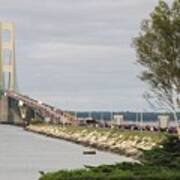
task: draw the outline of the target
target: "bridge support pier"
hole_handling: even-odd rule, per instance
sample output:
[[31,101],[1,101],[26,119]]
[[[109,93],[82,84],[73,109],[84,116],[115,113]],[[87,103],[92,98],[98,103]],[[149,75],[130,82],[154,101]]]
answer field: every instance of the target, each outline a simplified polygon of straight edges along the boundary
[[[16,72],[16,68],[15,49],[15,25],[12,23],[4,23],[0,22],[0,122],[5,122],[9,123],[13,120],[11,119],[9,119],[9,98],[3,94],[6,91],[17,91]],[[7,33],[9,36],[7,40],[5,42],[4,37],[4,33]],[[4,55],[7,54],[6,56]]]
[[3,95],[0,97],[1,98],[0,101],[0,123],[6,123],[4,122],[8,123],[10,120],[9,119],[9,115],[8,117],[9,111],[8,113],[9,109],[8,102],[8,97],[7,97]]

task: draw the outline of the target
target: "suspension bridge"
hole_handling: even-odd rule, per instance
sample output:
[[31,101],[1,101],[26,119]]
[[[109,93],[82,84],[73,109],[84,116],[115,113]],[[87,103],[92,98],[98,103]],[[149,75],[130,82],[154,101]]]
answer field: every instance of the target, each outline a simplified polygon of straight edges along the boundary
[[46,121],[54,123],[69,124],[76,124],[78,121],[75,116],[67,112],[57,108],[24,95],[20,93],[17,85],[16,70],[15,42],[15,23],[7,23],[1,22],[0,25],[0,123],[22,124],[26,124],[32,121],[37,120]]

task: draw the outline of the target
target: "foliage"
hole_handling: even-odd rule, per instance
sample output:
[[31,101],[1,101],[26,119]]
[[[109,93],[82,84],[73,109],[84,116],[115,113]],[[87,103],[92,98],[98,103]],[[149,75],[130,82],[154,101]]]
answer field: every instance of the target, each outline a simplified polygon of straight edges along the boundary
[[151,87],[151,92],[156,95],[158,101],[155,102],[159,103],[170,110],[175,110],[177,103],[179,106],[180,98],[179,100],[180,90],[180,0],[175,0],[170,8],[165,1],[161,0],[158,5],[151,14],[149,19],[144,20],[141,28],[141,32],[137,38],[135,38],[134,43],[137,52],[138,58],[137,62],[144,67],[144,71],[142,72],[141,79],[149,83]]
[[148,179],[167,180],[171,179],[172,180],[180,179],[180,151],[179,153],[180,145],[180,140],[176,137],[170,136],[163,144],[163,148],[156,148],[152,150],[148,151],[144,151],[144,152],[141,158],[142,163],[119,163],[115,165],[103,165],[96,167],[86,166],[86,169],[70,170],[71,171],[66,170],[62,170],[54,173],[48,173],[41,177],[40,180],[68,180],[70,179],[85,180],[83,179],[90,180],[144,180]]
[[168,139],[168,141],[163,144],[163,148],[155,148],[150,151],[144,151],[142,161],[143,162],[150,165],[154,165],[167,167],[170,169],[180,169],[180,140],[176,139],[178,138],[174,136],[170,136]]
[[[141,29],[141,32],[138,37],[134,39],[134,44],[137,52],[138,58],[137,62],[144,67],[144,71],[142,72],[141,79],[149,84],[151,88],[150,92],[145,94],[145,98],[154,106],[155,104],[162,108],[173,112],[174,120],[175,120],[178,133],[180,138],[180,129],[178,124],[178,120],[176,112],[179,110],[180,106],[180,0],[174,0],[171,7],[164,0],[160,0],[159,5],[155,7],[154,11],[151,13],[150,18],[143,21]],[[154,100],[152,103],[152,99]]]

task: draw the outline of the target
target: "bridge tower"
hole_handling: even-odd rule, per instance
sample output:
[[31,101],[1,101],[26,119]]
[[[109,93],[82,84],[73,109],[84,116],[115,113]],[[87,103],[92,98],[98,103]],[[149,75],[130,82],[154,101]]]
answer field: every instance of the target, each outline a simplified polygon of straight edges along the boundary
[[16,91],[17,86],[16,79],[16,68],[15,49],[15,27],[14,23],[2,23],[1,21],[0,26],[0,121],[4,121],[7,122],[8,120],[8,99],[5,95],[4,97],[4,91]]

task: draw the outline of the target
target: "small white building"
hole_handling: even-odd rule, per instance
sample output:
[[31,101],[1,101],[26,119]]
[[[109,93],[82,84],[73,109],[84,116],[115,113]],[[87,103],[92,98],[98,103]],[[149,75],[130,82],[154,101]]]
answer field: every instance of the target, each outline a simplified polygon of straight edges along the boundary
[[120,125],[124,122],[124,118],[123,114],[115,114],[113,115],[113,119],[112,123],[115,125]]
[[169,126],[169,115],[158,115],[159,128],[162,129],[167,129]]

